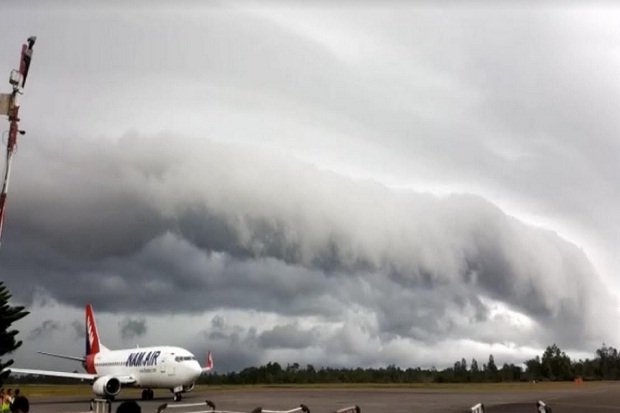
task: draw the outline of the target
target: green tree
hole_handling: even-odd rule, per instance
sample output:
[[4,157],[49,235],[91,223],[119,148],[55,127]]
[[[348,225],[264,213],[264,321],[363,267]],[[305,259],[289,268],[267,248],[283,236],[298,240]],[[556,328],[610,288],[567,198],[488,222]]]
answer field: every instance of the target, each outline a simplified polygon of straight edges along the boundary
[[473,373],[477,373],[479,372],[479,368],[476,358],[472,359],[470,370]]
[[511,368],[507,363],[506,364],[505,362],[500,371],[500,377],[502,382],[508,382],[513,380],[513,376]]
[[596,350],[596,353],[598,361],[598,372],[600,376],[604,379],[618,379],[618,366],[620,363],[620,358],[616,349],[610,346],[606,346],[604,342],[602,347]]
[[9,305],[9,300],[12,296],[4,283],[0,281],[0,372],[0,387],[3,383],[9,373],[6,369],[13,364],[13,360],[10,359],[3,362],[2,359],[6,354],[10,354],[20,346],[22,342],[16,340],[17,330],[10,330],[12,324],[25,316],[30,312],[24,310],[24,306],[17,306],[13,307]]
[[498,369],[496,365],[494,360],[494,356],[491,354],[490,353],[489,358],[487,365],[487,369],[488,371],[493,373],[498,371]]
[[539,380],[542,376],[542,368],[540,358],[538,355],[533,359],[525,361],[526,369],[527,376],[530,381],[535,380]]
[[461,367],[463,372],[467,372],[468,368],[467,367],[467,362],[465,358],[462,358],[461,363]]
[[482,380],[482,376],[480,372],[481,371],[477,361],[474,357],[471,362],[470,369],[470,370],[471,381],[477,382]]
[[548,346],[543,354],[541,364],[543,376],[548,378],[551,380],[572,380],[573,376],[572,367],[570,359],[555,343],[551,346]]
[[498,370],[499,370],[495,362],[494,357],[491,353],[489,356],[488,362],[485,366],[485,372],[486,380],[492,381],[496,381],[500,379],[500,377],[498,374]]

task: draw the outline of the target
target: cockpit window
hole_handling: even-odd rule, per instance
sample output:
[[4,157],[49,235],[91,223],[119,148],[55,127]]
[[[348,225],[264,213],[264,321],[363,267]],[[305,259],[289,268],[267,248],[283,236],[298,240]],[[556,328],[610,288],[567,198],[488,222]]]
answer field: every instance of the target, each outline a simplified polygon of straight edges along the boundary
[[191,360],[196,360],[196,358],[192,356],[176,356],[175,359],[176,362],[179,362]]

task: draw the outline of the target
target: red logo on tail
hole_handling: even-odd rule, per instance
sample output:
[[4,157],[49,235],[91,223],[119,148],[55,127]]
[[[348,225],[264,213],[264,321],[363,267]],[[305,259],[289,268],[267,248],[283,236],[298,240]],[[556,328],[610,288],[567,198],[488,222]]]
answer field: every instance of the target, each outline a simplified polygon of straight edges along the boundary
[[86,355],[95,354],[100,352],[100,345],[99,338],[95,322],[92,306],[89,303],[86,307]]
[[209,350],[207,360],[207,364],[205,368],[205,370],[211,370],[213,367],[213,361],[211,353]]

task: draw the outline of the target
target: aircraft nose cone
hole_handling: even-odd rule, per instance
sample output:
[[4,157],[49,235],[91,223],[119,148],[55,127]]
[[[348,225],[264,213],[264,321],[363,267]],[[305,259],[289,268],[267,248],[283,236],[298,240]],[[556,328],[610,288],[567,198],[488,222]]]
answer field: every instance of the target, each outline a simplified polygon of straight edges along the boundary
[[197,377],[201,375],[202,369],[199,363],[197,362],[192,362],[188,367],[191,373]]

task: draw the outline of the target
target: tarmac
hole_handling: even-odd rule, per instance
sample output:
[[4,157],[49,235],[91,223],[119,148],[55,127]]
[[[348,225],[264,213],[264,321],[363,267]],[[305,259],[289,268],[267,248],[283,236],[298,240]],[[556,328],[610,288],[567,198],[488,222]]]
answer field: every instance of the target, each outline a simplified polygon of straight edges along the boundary
[[[258,407],[276,411],[290,411],[303,404],[313,413],[332,413],[344,407],[359,406],[361,412],[371,412],[401,413],[408,412],[441,413],[469,413],[474,405],[480,403],[484,404],[484,413],[538,413],[536,403],[541,400],[556,413],[607,413],[620,412],[620,382],[608,382],[590,386],[565,387],[559,390],[525,391],[486,391],[482,392],[449,390],[391,389],[258,389],[214,390],[204,388],[185,394],[181,403],[172,402],[170,393],[159,391],[153,401],[136,400],[132,395],[127,398],[119,398],[110,405],[110,412],[114,413],[118,404],[125,400],[132,399],[138,401],[143,413],[157,413],[159,407],[167,403],[164,413],[210,412],[205,402],[210,399],[215,405],[217,411],[240,412],[251,412]],[[90,411],[90,399],[83,396],[57,396],[30,400],[30,413],[85,413]]]

